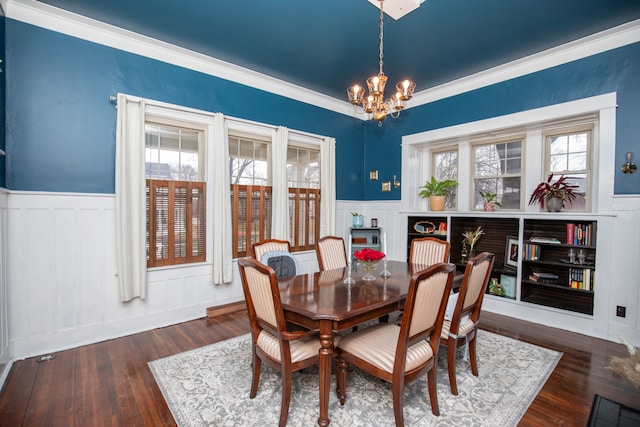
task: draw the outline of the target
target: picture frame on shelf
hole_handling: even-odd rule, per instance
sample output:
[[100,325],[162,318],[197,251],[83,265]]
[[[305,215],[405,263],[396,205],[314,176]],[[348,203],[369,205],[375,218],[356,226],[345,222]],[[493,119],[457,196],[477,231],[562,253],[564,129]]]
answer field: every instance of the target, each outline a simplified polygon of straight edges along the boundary
[[514,236],[507,236],[507,240],[506,247],[504,262],[505,266],[509,266],[515,268],[517,268],[519,256],[519,247],[518,238]]
[[500,274],[500,282],[505,292],[504,296],[508,298],[515,299],[515,283],[516,277],[511,275],[505,274]]

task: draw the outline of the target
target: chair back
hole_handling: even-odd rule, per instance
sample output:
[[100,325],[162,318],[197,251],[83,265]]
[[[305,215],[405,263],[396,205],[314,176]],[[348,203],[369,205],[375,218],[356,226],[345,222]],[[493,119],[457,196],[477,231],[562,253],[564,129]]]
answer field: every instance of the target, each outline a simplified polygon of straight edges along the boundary
[[490,277],[495,258],[495,254],[487,252],[482,252],[468,261],[458,294],[458,299],[452,317],[451,322],[450,333],[457,334],[460,321],[468,316],[473,323],[477,323],[479,318],[483,299]]
[[319,239],[316,245],[316,253],[320,271],[344,268],[348,265],[346,252],[343,238],[332,236],[326,236],[320,239]]
[[[448,297],[451,290],[455,269],[453,264],[438,263],[416,273],[412,276],[405,304],[405,311],[401,322],[397,352],[401,347],[405,349],[418,342],[427,339],[433,350],[433,354],[437,354],[439,339]],[[398,360],[398,354],[396,354],[396,363]]]
[[272,268],[276,274],[276,278],[289,277],[293,277],[297,275],[300,270],[298,262],[295,256],[288,252],[282,251],[271,251],[269,252],[265,252],[259,260],[263,264]]
[[251,258],[239,258],[238,263],[248,312],[251,324],[252,332],[256,337],[263,328],[272,334],[277,336],[279,331],[283,330],[285,323],[276,274],[273,269]]
[[291,252],[290,247],[290,242],[283,240],[272,239],[269,239],[253,244],[251,248],[252,257],[257,260],[261,260],[262,256],[267,252],[278,251]]
[[425,237],[421,238],[413,239],[411,243],[409,262],[429,266],[438,263],[447,263],[449,258],[450,245],[448,241],[433,237]]

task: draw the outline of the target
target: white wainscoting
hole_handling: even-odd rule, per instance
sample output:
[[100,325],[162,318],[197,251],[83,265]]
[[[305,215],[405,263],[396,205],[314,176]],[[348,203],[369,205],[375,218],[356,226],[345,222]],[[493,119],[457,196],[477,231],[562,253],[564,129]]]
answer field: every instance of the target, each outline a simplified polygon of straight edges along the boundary
[[7,211],[8,195],[6,191],[0,189],[0,388],[2,387],[10,369],[12,362],[9,325],[9,303],[8,299],[9,289],[7,278],[7,229]]

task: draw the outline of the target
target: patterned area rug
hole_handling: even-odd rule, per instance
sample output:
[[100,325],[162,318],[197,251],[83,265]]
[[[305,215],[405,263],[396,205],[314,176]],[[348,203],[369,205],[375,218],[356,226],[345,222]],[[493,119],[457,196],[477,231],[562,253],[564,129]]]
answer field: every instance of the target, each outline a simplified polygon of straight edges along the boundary
[[[478,338],[478,353],[479,377],[472,376],[468,361],[463,360],[463,348],[458,351],[457,372],[459,396],[450,394],[444,348],[440,349],[437,382],[440,416],[436,417],[431,412],[425,376],[405,387],[404,402],[405,425],[410,426],[515,426],[553,370],[561,357],[561,353],[480,330]],[[280,375],[263,363],[257,398],[249,399],[251,375],[250,360],[250,334],[154,361],[149,365],[179,427],[220,426],[274,426],[278,424],[281,396]],[[343,407],[338,402],[335,391],[335,376],[332,377],[329,411],[332,426],[393,426],[394,422],[390,385],[354,368],[349,368],[346,403]],[[319,412],[318,379],[317,367],[312,367],[294,375],[288,426],[316,426]]]

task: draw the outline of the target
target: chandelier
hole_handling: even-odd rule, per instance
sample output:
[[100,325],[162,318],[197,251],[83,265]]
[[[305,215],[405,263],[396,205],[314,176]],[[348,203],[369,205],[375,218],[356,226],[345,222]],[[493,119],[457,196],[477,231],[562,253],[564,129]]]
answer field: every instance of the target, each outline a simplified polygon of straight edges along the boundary
[[411,99],[416,83],[409,80],[404,80],[396,85],[396,93],[386,101],[384,92],[387,79],[383,71],[383,50],[384,46],[383,39],[383,0],[380,0],[379,41],[379,73],[367,79],[368,94],[365,99],[365,88],[357,84],[348,88],[347,91],[349,102],[354,106],[354,110],[360,114],[367,114],[378,122],[378,126],[382,126],[382,122],[386,119],[387,115],[396,118],[400,115],[400,111],[405,108],[407,101]]

